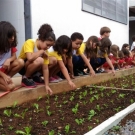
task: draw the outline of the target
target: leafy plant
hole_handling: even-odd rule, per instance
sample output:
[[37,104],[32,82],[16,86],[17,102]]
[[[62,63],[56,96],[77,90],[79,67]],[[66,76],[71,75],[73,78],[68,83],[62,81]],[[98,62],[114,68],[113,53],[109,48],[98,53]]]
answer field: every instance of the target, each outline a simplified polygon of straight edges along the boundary
[[94,115],[96,115],[96,112],[93,110],[91,110],[89,111],[88,120],[91,120]]
[[15,108],[16,107],[18,102],[16,101],[15,101],[12,107]]
[[134,101],[132,98],[130,101],[131,104],[135,102]]
[[2,121],[0,118],[0,126],[3,126]]
[[75,122],[79,125],[84,123],[84,118],[79,118],[81,119],[75,119]]
[[55,131],[54,133],[54,130],[50,130],[52,131],[49,131],[49,135],[54,135]]
[[52,112],[48,110],[47,111],[47,115],[50,116],[51,116]]
[[31,126],[29,127],[24,127],[24,129],[25,131],[20,130],[16,130],[15,132],[16,134],[25,135],[32,135],[30,134],[32,127]]
[[15,128],[13,126],[9,126],[8,128],[9,130],[13,130]]
[[118,98],[119,97],[120,98],[124,98],[125,96],[125,94],[119,94]]
[[39,96],[37,99],[37,101],[41,100],[42,98],[42,96]]
[[79,104],[77,103],[73,109],[72,107],[72,111],[75,115],[78,111]]
[[117,93],[115,92],[117,91],[112,89],[111,92],[112,94]]
[[4,112],[4,116],[5,115],[9,117],[10,117],[12,113],[11,109],[9,110],[4,110],[3,114]]
[[90,99],[90,103],[92,103],[95,99],[96,98],[92,97]]
[[70,127],[70,125],[68,123],[65,127],[65,132],[68,133],[69,133]]
[[101,109],[100,105],[96,105],[96,108],[99,112]]
[[42,125],[46,127],[47,123],[48,125],[48,120],[47,122],[46,120],[42,122]]

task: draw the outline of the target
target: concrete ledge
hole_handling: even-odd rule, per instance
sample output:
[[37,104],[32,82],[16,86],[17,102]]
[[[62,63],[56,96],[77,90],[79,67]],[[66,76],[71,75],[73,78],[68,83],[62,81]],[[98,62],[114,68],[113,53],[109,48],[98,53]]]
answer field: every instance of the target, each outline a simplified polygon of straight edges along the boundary
[[92,130],[85,134],[83,135],[101,135],[108,130],[112,128],[112,127],[117,125],[121,120],[122,119],[131,112],[133,112],[135,109],[135,103],[133,103],[133,104],[129,106],[125,109],[116,114],[105,121],[98,126],[96,127]]
[[[33,89],[20,88],[19,90],[12,92],[0,98],[0,103],[1,101],[0,108],[1,108],[13,105],[13,104],[16,100],[18,103],[19,104],[35,99],[36,99],[40,96],[44,97],[46,94],[44,86],[42,85],[43,86],[39,86]],[[128,75],[135,73],[135,68],[130,68],[132,69],[129,69],[117,71],[115,76],[114,76],[110,73],[106,73],[98,74],[94,77],[92,77],[88,75],[86,76],[76,77],[73,81],[76,85],[77,87],[81,87],[87,85],[94,84],[111,79],[116,78],[117,78]],[[50,84],[51,89],[52,89],[54,94],[60,93],[62,92],[69,91],[70,89],[69,85],[68,85],[67,81],[62,81],[62,82]],[[12,80],[14,81],[16,85],[20,85],[21,79],[21,77],[16,77]]]

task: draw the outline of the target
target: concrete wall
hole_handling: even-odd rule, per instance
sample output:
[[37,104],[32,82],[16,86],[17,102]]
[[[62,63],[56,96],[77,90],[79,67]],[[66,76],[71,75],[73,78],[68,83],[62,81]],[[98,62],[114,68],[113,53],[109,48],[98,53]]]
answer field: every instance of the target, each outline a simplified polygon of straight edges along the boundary
[[25,35],[24,20],[24,1],[22,0],[0,0],[0,21],[8,21],[13,24],[17,31],[18,43],[18,47],[17,45],[18,50],[17,55],[18,55],[22,45],[24,43],[25,39]]
[[106,26],[110,27],[112,31],[111,33],[110,40],[111,38],[113,44],[117,44],[121,47],[123,43],[128,43],[129,41],[129,26],[124,24],[109,20],[95,15],[82,11],[82,1],[80,0],[35,0],[31,0],[31,4],[32,26],[32,37],[35,38],[37,37],[37,32],[40,26],[44,23],[50,23],[53,28],[57,38],[61,35],[65,34],[69,36],[74,32],[81,32],[84,36],[84,41],[86,41],[87,40],[89,36],[93,35],[100,36],[99,31],[101,27]]

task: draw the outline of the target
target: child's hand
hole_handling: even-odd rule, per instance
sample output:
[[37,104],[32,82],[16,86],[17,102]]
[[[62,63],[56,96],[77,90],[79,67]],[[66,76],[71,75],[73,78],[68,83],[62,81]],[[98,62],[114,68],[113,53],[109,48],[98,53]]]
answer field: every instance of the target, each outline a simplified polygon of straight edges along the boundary
[[53,93],[53,92],[49,86],[45,86],[46,92],[47,94],[52,95]]
[[72,81],[68,81],[69,86],[70,84],[71,89],[75,89],[76,87],[76,86]]
[[76,79],[75,78],[73,74],[70,74],[70,78],[72,79]]
[[4,62],[3,67],[4,69],[9,70],[10,66],[10,60],[8,59]]
[[10,84],[13,83],[11,78],[5,74],[3,74],[2,77],[6,83],[6,84]]
[[112,70],[112,73],[115,77],[115,70]]
[[44,51],[43,58],[48,59],[48,55],[46,51]]
[[90,74],[91,76],[95,76],[96,75],[94,70],[90,70]]

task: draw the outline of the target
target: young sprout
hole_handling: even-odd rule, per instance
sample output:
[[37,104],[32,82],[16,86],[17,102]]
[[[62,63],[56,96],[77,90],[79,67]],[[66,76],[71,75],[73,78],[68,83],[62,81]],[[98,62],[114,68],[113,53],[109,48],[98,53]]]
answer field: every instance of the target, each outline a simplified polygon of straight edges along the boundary
[[41,123],[45,128],[48,123],[48,120],[47,122],[46,120]]
[[65,132],[68,133],[69,133],[70,127],[70,125],[68,123],[65,127]]
[[39,96],[37,99],[37,101],[41,100],[42,98],[42,96]]
[[84,118],[80,119],[82,118],[78,119],[75,119],[75,122],[79,125],[84,123]]
[[24,127],[24,129],[25,131],[20,130],[16,130],[15,133],[18,134],[27,135],[31,135],[31,132],[30,134],[32,127],[31,126],[29,127]]
[[55,131],[54,133],[54,130],[50,130],[52,131],[49,131],[49,135],[54,135]]
[[2,121],[0,118],[0,126],[3,126]]
[[15,108],[16,107],[18,102],[16,101],[15,101],[12,107]]
[[3,114],[9,117],[10,117],[12,113],[11,109],[9,110],[4,110]]

